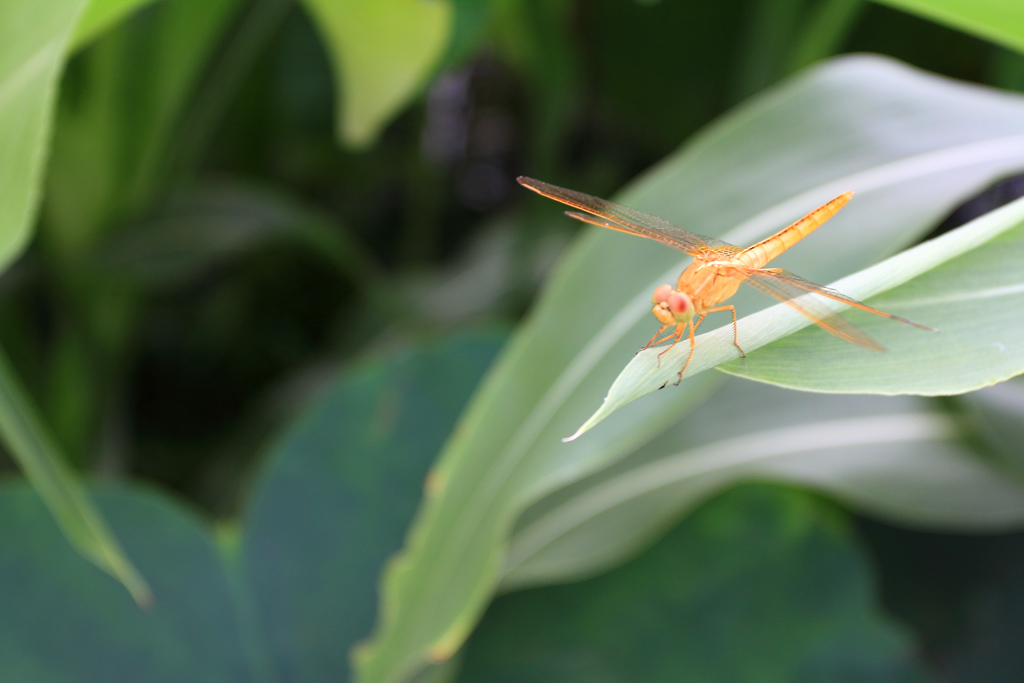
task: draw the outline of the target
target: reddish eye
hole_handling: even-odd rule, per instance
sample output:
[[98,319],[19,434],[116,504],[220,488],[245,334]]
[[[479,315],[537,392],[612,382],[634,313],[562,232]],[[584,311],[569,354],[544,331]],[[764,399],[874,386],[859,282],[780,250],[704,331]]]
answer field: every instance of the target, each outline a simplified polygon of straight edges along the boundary
[[685,313],[693,309],[691,299],[683,294],[678,293],[669,296],[667,300],[670,311],[674,314]]
[[694,308],[692,302],[689,297],[682,293],[677,292],[669,296],[667,303],[670,311],[674,319],[677,323],[684,323],[690,320],[694,314]]
[[652,300],[655,305],[667,301],[672,294],[672,287],[667,284],[662,284],[653,292]]

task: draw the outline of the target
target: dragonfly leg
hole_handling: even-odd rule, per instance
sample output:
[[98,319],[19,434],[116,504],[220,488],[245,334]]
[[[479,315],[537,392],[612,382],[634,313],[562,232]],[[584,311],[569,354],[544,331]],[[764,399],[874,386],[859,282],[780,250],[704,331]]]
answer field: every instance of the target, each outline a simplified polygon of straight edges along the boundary
[[725,305],[709,309],[705,312],[715,312],[728,310],[731,312],[733,320],[734,338],[734,344],[741,354],[743,358],[746,358],[746,354],[738,342],[737,316],[734,305]]
[[684,374],[693,357],[695,350],[695,331],[697,327],[703,319],[705,315],[701,315],[698,319],[695,325],[691,319],[690,325],[689,338],[691,349],[687,360],[683,368],[679,373],[675,386],[677,386],[681,383]]
[[640,349],[636,352],[638,353],[664,340],[660,340],[657,342],[654,340],[670,325],[666,324],[660,327],[659,329],[645,345]]
[[661,357],[669,351],[679,342],[686,327],[686,325],[678,324],[673,332],[659,341],[659,343],[671,338],[673,339],[671,344],[658,354],[657,358],[658,360],[657,367],[660,367]]

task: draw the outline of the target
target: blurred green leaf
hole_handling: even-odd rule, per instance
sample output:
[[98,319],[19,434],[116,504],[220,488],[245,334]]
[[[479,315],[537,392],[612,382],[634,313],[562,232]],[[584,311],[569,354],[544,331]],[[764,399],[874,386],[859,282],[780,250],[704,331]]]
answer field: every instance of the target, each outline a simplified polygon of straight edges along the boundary
[[78,49],[106,30],[113,26],[130,14],[153,0],[87,0],[87,4],[76,25],[72,39],[73,48]]
[[53,441],[36,415],[7,360],[0,354],[0,437],[28,480],[43,500],[69,542],[89,560],[121,582],[140,606],[147,606],[152,600],[152,595],[145,581],[129,560],[99,513],[85,494],[73,473],[67,468]]
[[601,577],[580,583],[516,593],[496,599],[466,647],[461,681],[675,681],[679,682],[914,681],[926,680],[912,663],[912,647],[898,626],[877,613],[870,569],[850,532],[834,510],[803,493],[766,487],[743,487],[709,503],[637,559]]
[[275,448],[253,496],[243,540],[245,583],[258,597],[257,613],[265,639],[265,652],[275,660],[280,681],[332,681],[347,669],[348,649],[371,631],[377,603],[376,586],[383,562],[397,550],[419,500],[427,471],[450,432],[455,420],[497,350],[501,338],[495,334],[456,339],[375,360],[348,375],[324,394]]
[[491,24],[494,44],[505,60],[514,65],[524,76],[534,103],[529,113],[531,128],[529,158],[539,168],[553,168],[567,136],[580,98],[579,88],[583,79],[580,56],[583,49],[577,45],[576,36],[571,29],[574,6],[570,0],[500,0],[491,4]]
[[371,629],[376,603],[376,584],[382,562],[398,548],[422,491],[427,470],[503,338],[498,333],[478,334],[441,340],[371,360],[340,375],[320,397],[305,408],[276,446],[259,478],[240,537],[230,529],[221,535],[221,557],[215,551],[212,533],[175,503],[136,487],[103,492],[95,496],[131,555],[151,579],[155,603],[141,612],[119,593],[117,586],[72,553],[33,492],[18,482],[0,486],[0,612],[0,657],[11,680],[296,681],[338,680],[347,674],[347,649]]
[[1024,51],[1024,4],[1013,0],[874,0],[877,2],[899,8],[931,19],[966,32],[972,33],[1020,51]]
[[31,235],[39,199],[39,187],[47,153],[49,132],[57,84],[71,35],[85,0],[56,0],[47,3],[25,2],[21,0],[0,0],[0,67],[0,147],[3,151],[0,161],[0,259],[0,271],[4,270],[21,251]]
[[967,407],[967,411],[978,427],[985,442],[992,447],[1009,469],[1020,475],[1024,475],[1024,451],[1020,448],[1024,440],[1024,379],[1019,377],[963,396],[959,401]]
[[[695,354],[687,370],[687,378],[718,365],[731,374],[793,388],[842,393],[945,395],[962,393],[1008,379],[1024,371],[1024,349],[1013,342],[1020,334],[1018,321],[1004,312],[1024,304],[1024,275],[1017,266],[1024,257],[1024,202],[1023,198],[955,230],[832,284],[832,288],[858,299],[870,299],[872,306],[940,327],[938,336],[925,335],[921,330],[860,311],[848,317],[888,348],[886,353],[872,353],[814,328],[808,318],[782,303],[738,322],[740,344],[749,355],[743,360],[733,342],[731,325],[697,337]],[[675,381],[691,350],[685,341],[669,350],[654,347],[638,353],[616,379],[600,409],[584,423],[577,434],[585,432],[623,405]],[[950,309],[959,305],[964,309],[961,315],[949,316]]]
[[941,411],[937,403],[914,397],[824,396],[731,379],[682,420],[619,462],[551,494],[524,512],[512,535],[503,568],[504,589],[565,581],[595,574],[630,557],[664,529],[710,496],[744,481],[779,480],[809,486],[836,497],[860,511],[911,526],[928,528],[1004,530],[1024,524],[1024,486],[965,449],[953,418]]
[[177,194],[129,230],[120,231],[90,252],[86,266],[97,279],[116,273],[153,287],[181,286],[206,275],[215,267],[259,249],[282,245],[305,246],[329,261],[356,286],[371,287],[380,277],[370,255],[335,221],[282,194],[249,185],[209,182]]
[[61,537],[38,497],[21,482],[6,482],[0,486],[0,597],[5,607],[0,615],[0,657],[4,665],[4,677],[12,681],[146,681],[172,683],[184,681],[254,681],[259,655],[252,633],[245,630],[230,589],[228,576],[207,529],[175,503],[147,490],[103,490],[94,498],[152,584],[155,600],[148,610],[139,610],[118,586],[75,555]]
[[866,4],[866,0],[827,0],[816,7],[808,18],[798,41],[789,54],[788,73],[794,72],[840,51],[846,39],[855,26]]
[[[703,397],[719,377],[699,374],[678,388],[616,412],[595,435],[566,446],[558,441],[580,425],[628,357],[647,340],[657,325],[649,313],[650,294],[658,284],[677,278],[685,260],[664,246],[598,228],[585,234],[562,264],[536,307],[466,413],[458,434],[431,475],[438,483],[438,495],[426,501],[403,551],[386,573],[376,637],[357,654],[357,667],[364,681],[402,680],[428,661],[445,659],[457,651],[477,620],[499,580],[508,534],[523,509],[548,493],[620,459],[660,433]],[[725,238],[743,244],[758,240],[844,189],[858,189],[860,198],[814,236],[816,249],[792,250],[778,263],[820,283],[860,269],[915,240],[962,201],[1005,172],[1024,166],[1024,99],[955,83],[877,58],[843,58],[811,70],[727,115],[619,198],[625,203],[662,216],[697,233],[718,235],[737,225]],[[736,295],[738,309],[746,311],[757,299]]]
[[182,143],[176,135],[184,111],[241,0],[176,0],[153,7],[145,23],[109,33],[79,56],[80,80],[59,102],[53,157],[49,167],[43,229],[51,245],[69,254],[91,245],[115,224],[112,219],[147,206],[160,183],[173,153]]
[[338,105],[337,123],[339,139],[345,144],[357,148],[370,146],[390,119],[422,89],[435,66],[444,55],[453,19],[453,11],[450,0],[302,0],[318,25],[334,66]]

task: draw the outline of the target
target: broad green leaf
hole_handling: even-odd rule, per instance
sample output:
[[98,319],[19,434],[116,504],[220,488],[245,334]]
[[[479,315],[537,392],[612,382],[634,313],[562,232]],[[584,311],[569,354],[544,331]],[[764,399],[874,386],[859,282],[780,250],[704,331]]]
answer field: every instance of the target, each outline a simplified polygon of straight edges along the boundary
[[[933,325],[940,331],[935,335],[867,313],[849,315],[856,324],[888,347],[887,353],[872,353],[812,327],[810,320],[783,303],[743,319],[737,325],[740,343],[749,355],[743,360],[733,343],[731,325],[697,337],[695,355],[687,370],[687,378],[731,360],[721,369],[736,375],[794,388],[824,392],[937,395],[957,394],[987,386],[1024,372],[1024,346],[1015,342],[1024,323],[1005,313],[1024,304],[1024,274],[1018,266],[1024,259],[1024,202],[1023,198],[959,228],[832,284],[831,288],[890,312]],[[627,403],[676,381],[689,353],[689,344],[682,343],[667,351],[655,347],[639,353],[615,380],[601,408],[578,430],[581,434]]]
[[390,119],[418,93],[445,52],[453,18],[453,9],[450,0],[303,0],[318,26],[331,58],[335,75],[338,105],[337,124],[339,137],[344,144],[354,147],[370,146]]
[[875,0],[875,1],[905,10],[1002,44],[1020,51],[1024,51],[1024,4],[1014,0]]
[[75,28],[72,40],[73,48],[78,49],[106,30],[113,26],[133,12],[154,0],[87,0],[87,4]]
[[870,570],[848,526],[837,511],[805,493],[777,488],[747,486],[720,497],[698,511],[641,556],[603,576],[584,582],[532,590],[498,598],[465,648],[462,681],[663,681],[708,683],[746,681],[789,683],[796,681],[919,681],[925,678],[914,665],[910,641],[896,624],[878,614]]
[[[530,316],[464,416],[460,428],[431,476],[436,484],[409,535],[405,550],[390,566],[384,580],[382,608],[375,637],[356,654],[362,681],[402,681],[428,661],[445,659],[461,647],[498,583],[508,534],[523,509],[545,495],[625,456],[672,424],[721,378],[706,373],[617,412],[594,435],[565,446],[559,441],[581,425],[624,364],[657,328],[648,298],[658,284],[674,280],[686,261],[677,253],[648,241],[597,228],[586,233],[565,259]],[[702,234],[721,235],[733,243],[750,244],[844,190],[855,189],[859,197],[825,227],[780,259],[778,264],[822,283],[863,268],[913,242],[962,201],[1003,174],[1024,166],[1024,101],[1021,97],[937,78],[879,58],[851,56],[812,69],[728,114],[616,199]],[[757,296],[735,296],[741,314],[755,309]]]
[[745,481],[778,480],[817,488],[863,512],[908,525],[927,528],[1003,530],[1024,525],[1024,480],[1013,480],[965,449],[954,419],[933,402],[914,397],[821,396],[731,378],[684,419],[618,463],[545,497],[522,515],[513,534],[503,567],[503,588],[566,581],[596,573],[629,558],[672,522],[715,494]]
[[348,668],[348,649],[371,630],[377,603],[376,586],[383,562],[398,549],[420,498],[426,474],[465,403],[496,352],[500,338],[492,335],[458,339],[372,361],[329,389],[276,446],[254,494],[243,537],[244,582],[257,598],[255,612],[265,639],[264,652],[274,660],[280,681],[337,681]]
[[317,681],[346,679],[348,647],[371,629],[376,603],[376,584],[381,564],[399,545],[422,492],[425,474],[458,414],[498,348],[502,336],[491,333],[445,339],[373,359],[339,375],[318,398],[305,407],[282,439],[271,449],[241,531],[232,526],[219,536],[220,556],[210,528],[174,502],[136,486],[101,490],[93,496],[132,556],[151,580],[155,601],[148,611],[138,610],[114,582],[72,552],[34,491],[20,481],[0,484],[0,656],[5,681]]
[[97,503],[151,582],[155,600],[148,610],[139,610],[117,585],[73,553],[62,537],[38,497],[24,483],[8,481],[0,485],[0,597],[0,654],[4,678],[11,681],[139,681],[170,683],[185,681],[230,682],[264,680],[255,677],[260,650],[251,640],[254,632],[245,628],[226,571],[208,530],[190,512],[149,490],[103,490],[94,495]]
[[0,355],[0,436],[10,454],[47,506],[69,542],[86,558],[121,582],[140,606],[147,606],[153,599],[147,583],[125,555],[121,547],[65,462],[28,400],[6,358]]
[[56,0],[44,3],[15,0],[0,0],[0,81],[0,187],[0,271],[4,270],[20,252],[30,237],[39,199],[39,188],[48,148],[53,103],[72,32],[86,0]]

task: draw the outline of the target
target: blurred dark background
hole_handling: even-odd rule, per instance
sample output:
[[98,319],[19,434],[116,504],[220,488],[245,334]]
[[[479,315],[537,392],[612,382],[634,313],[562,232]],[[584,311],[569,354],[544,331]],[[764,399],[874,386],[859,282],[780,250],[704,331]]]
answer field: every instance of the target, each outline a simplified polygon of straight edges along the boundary
[[[578,226],[516,186],[521,173],[605,197],[670,152],[723,111],[818,59],[844,52],[879,52],[942,75],[1012,89],[1024,89],[1024,59],[994,45],[903,13],[867,2],[562,0],[482,3],[457,0],[456,30],[447,55],[426,89],[366,150],[345,150],[335,140],[333,79],[322,42],[301,6],[286,0],[254,0],[233,5],[200,48],[194,36],[168,33],[161,2],[147,8],[76,54],[64,77],[39,235],[26,255],[0,279],[0,340],[77,468],[111,478],[142,478],[186,498],[215,517],[234,514],[262,447],[332,368],[413,340],[472,327],[513,328]],[[880,571],[886,606],[913,626],[939,669],[960,667],[964,659],[1009,648],[1024,596],[1024,536],[967,537],[909,532],[864,519],[859,527]],[[153,70],[179,61],[191,44],[195,66],[177,81],[152,83]]]

